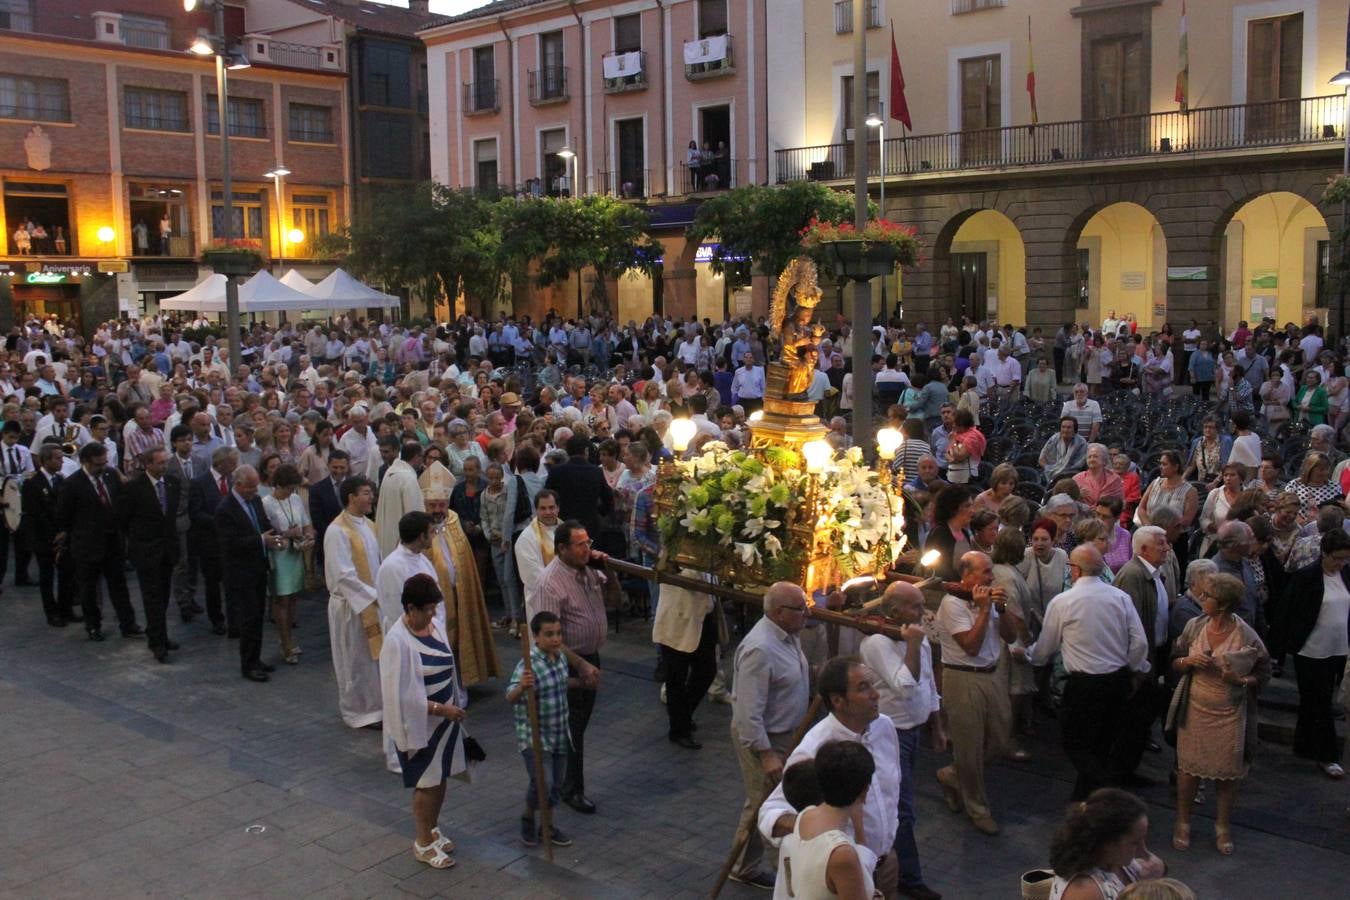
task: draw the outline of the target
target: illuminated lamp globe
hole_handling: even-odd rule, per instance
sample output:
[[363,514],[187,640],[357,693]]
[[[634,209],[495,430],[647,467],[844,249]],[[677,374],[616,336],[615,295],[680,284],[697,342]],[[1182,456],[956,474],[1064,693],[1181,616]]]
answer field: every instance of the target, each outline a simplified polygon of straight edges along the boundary
[[921,557],[919,562],[921,566],[927,569],[933,569],[941,559],[941,553],[935,549],[928,549]]
[[108,226],[102,226],[97,230],[96,235],[99,241],[103,243],[111,243],[116,235],[114,229]]
[[876,441],[879,457],[884,460],[892,460],[903,442],[903,437],[898,429],[887,427],[879,430],[876,435]]
[[753,424],[762,420],[764,416],[763,410],[755,410],[749,414],[748,421]]
[[297,228],[292,228],[287,233],[287,239],[290,244],[300,244],[304,242],[305,238],[304,232]]
[[833,447],[825,440],[818,439],[805,443],[802,447],[802,453],[805,459],[807,473],[818,474],[824,471],[826,465],[834,453]]
[[674,453],[681,454],[685,452],[697,431],[697,426],[691,419],[685,418],[672,420],[669,427]]

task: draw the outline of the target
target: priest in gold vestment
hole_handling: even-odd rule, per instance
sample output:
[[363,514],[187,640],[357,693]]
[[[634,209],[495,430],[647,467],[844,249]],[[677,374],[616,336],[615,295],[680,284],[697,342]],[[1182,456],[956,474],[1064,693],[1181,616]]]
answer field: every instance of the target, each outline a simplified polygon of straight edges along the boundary
[[440,462],[433,462],[419,478],[427,512],[434,522],[431,546],[425,551],[436,571],[437,579],[445,599],[445,631],[458,664],[462,682],[467,687],[499,676],[500,669],[483,592],[472,550],[456,513],[449,510],[449,498],[454,485],[454,476]]

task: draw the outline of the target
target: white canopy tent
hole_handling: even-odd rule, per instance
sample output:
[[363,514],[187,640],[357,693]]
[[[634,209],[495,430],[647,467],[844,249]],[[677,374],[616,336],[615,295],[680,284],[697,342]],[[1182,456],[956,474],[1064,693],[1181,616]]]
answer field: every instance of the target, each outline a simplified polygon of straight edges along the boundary
[[340,268],[335,270],[317,284],[308,292],[311,297],[326,309],[337,310],[360,308],[400,308],[401,302],[399,297],[380,292],[362,283]]
[[[287,311],[299,312],[317,306],[315,298],[280,282],[266,271],[259,271],[238,287],[240,313],[257,313]],[[224,313],[226,277],[216,272],[183,294],[161,300],[159,305],[162,310]]]
[[315,283],[306,278],[296,270],[292,268],[285,273],[279,280],[284,285],[300,292],[309,294],[315,286]]

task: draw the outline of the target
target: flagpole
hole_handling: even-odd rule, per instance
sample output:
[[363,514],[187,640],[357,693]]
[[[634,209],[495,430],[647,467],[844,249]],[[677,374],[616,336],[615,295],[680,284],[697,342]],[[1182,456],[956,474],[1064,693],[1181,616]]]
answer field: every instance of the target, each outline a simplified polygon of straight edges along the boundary
[[[870,282],[860,281],[853,284],[852,324],[852,347],[854,394],[851,428],[854,446],[866,449],[872,447],[873,373],[870,363],[873,345],[871,328],[872,316],[872,296]],[[865,0],[852,0],[853,40],[853,93],[855,225],[859,230],[866,227],[869,215],[868,184],[868,129],[864,122],[867,116],[867,89],[866,40],[867,5]]]

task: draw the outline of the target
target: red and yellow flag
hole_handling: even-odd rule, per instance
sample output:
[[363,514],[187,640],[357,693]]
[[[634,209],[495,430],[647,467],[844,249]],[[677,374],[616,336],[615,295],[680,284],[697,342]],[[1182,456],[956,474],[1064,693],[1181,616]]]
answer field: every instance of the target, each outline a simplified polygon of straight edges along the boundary
[[1185,0],[1182,0],[1179,45],[1179,70],[1177,76],[1175,92],[1175,100],[1178,104],[1181,112],[1187,112],[1189,103],[1189,71],[1187,18]]
[[1031,17],[1028,15],[1028,69],[1026,83],[1026,89],[1029,95],[1031,114],[1031,127],[1033,131],[1039,121],[1036,94],[1036,84],[1031,25]]

